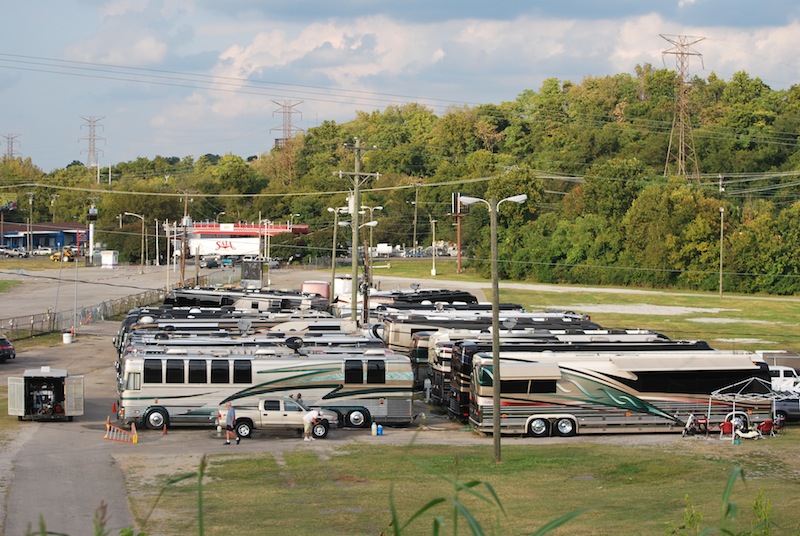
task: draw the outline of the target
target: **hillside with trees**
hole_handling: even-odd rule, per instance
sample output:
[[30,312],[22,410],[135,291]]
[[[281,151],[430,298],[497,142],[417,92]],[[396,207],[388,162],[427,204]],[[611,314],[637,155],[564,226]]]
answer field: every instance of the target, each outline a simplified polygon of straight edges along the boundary
[[[376,213],[375,241],[407,246],[430,244],[430,219],[438,220],[437,239],[456,241],[451,208],[451,192],[482,197],[528,193],[529,201],[523,206],[504,204],[500,212],[499,250],[502,276],[539,282],[714,290],[718,289],[721,245],[725,292],[796,294],[800,289],[800,180],[800,86],[776,91],[742,71],[725,81],[713,74],[690,81],[691,140],[698,172],[677,177],[666,163],[675,112],[676,72],[643,64],[632,74],[586,78],[579,82],[547,79],[538,90],[523,90],[513,102],[453,108],[438,116],[422,105],[391,106],[379,112],[360,112],[348,123],[325,122],[260,156],[213,155],[143,158],[115,165],[98,180],[95,170],[76,162],[47,174],[29,160],[4,158],[0,164],[4,196],[26,200],[33,192],[33,222],[84,221],[89,204],[98,206],[98,240],[121,252],[122,259],[139,259],[139,221],[117,218],[125,211],[143,214],[151,222],[180,219],[186,209],[194,220],[248,221],[293,219],[310,225],[312,233],[301,238],[283,237],[273,242],[296,254],[326,257],[331,247],[333,221],[327,207],[343,206],[353,179],[337,172],[354,172],[354,139],[362,144],[361,172],[381,174],[366,185],[361,204],[385,207]],[[476,205],[463,219],[463,239],[472,268],[488,274],[488,211]],[[7,220],[26,221],[29,204],[20,202],[20,211],[7,215]]]

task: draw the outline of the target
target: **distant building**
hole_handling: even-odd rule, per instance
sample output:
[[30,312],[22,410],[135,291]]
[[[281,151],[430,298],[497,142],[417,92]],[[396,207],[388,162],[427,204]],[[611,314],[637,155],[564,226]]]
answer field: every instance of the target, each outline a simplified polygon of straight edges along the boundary
[[65,246],[75,245],[82,250],[88,239],[88,230],[85,224],[73,222],[61,223],[37,223],[30,225],[23,223],[3,222],[0,231],[3,246],[15,248],[21,247],[30,251],[40,247],[50,247],[56,249],[60,249]]

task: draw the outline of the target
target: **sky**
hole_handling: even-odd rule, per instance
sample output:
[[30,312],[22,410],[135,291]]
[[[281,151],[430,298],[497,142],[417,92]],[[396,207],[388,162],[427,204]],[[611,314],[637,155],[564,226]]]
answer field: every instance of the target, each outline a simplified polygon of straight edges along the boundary
[[[76,161],[106,166],[139,158],[201,156],[208,153],[252,156],[269,151],[288,126],[294,134],[328,121],[349,122],[358,111],[370,112],[417,101],[440,115],[449,107],[514,101],[525,90],[537,91],[548,77],[578,83],[586,77],[633,73],[637,64],[676,69],[673,45],[661,35],[696,37],[688,75],[706,77],[713,72],[727,81],[740,70],[776,89],[787,89],[800,81],[800,65],[796,52],[800,30],[800,1],[787,0],[502,0],[494,2],[469,0],[341,0],[337,2],[310,0],[31,0],[4,3],[0,28],[0,153],[29,159],[47,173]],[[93,129],[96,153],[90,150]]]

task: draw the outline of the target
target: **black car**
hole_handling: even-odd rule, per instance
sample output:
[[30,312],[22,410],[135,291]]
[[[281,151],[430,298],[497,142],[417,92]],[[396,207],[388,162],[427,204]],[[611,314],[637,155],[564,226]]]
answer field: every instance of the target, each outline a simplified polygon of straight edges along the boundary
[[218,268],[220,265],[218,261],[214,258],[210,258],[208,259],[202,259],[200,262],[200,267],[203,268]]
[[15,359],[16,355],[14,345],[5,337],[0,337],[0,363],[3,363],[9,359]]

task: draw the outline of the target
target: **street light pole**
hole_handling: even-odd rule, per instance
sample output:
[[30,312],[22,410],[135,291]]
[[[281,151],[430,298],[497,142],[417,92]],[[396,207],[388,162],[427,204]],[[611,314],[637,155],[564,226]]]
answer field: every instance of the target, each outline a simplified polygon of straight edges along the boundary
[[336,208],[328,207],[327,211],[334,214],[333,236],[331,260],[331,285],[329,291],[329,306],[333,305],[335,290],[336,273],[337,231],[339,226],[338,215],[346,208],[340,207]]
[[[373,246],[373,230],[374,226],[370,226],[369,243],[369,281],[371,285],[373,278],[373,252],[372,254]],[[361,205],[361,210],[369,210],[370,216],[369,221],[374,221],[374,210],[383,210],[383,206],[378,205],[373,207],[365,206]]]
[[144,216],[134,213],[128,212],[124,212],[124,215],[137,217],[142,221],[141,240],[140,263],[140,274],[144,274],[144,266],[145,258],[144,260],[145,250],[145,245],[144,241],[145,233],[145,220]]
[[431,276],[437,276],[436,267],[436,240],[435,229],[437,220],[430,217],[430,221],[432,230],[432,263]]
[[724,207],[719,207],[720,215],[720,239],[719,274],[719,297],[722,298],[723,290],[723,250],[724,228]]
[[487,205],[490,215],[491,268],[492,276],[492,355],[493,401],[493,438],[495,462],[501,463],[501,393],[499,343],[499,285],[497,221],[497,212],[499,205],[506,201],[510,201],[521,204],[527,200],[526,193],[505,198],[499,201],[494,196],[488,200],[467,196],[460,196],[460,202],[466,205],[481,202]]

